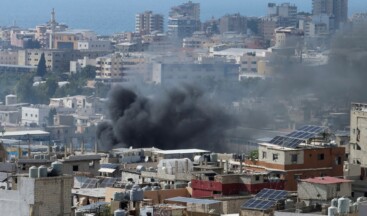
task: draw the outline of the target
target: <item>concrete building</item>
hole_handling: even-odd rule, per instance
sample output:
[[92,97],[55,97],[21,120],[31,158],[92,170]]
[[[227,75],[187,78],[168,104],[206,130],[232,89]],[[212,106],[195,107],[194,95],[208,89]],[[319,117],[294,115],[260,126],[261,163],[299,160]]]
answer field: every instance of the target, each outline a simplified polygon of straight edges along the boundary
[[151,11],[146,11],[143,13],[136,14],[135,19],[135,32],[142,34],[140,35],[145,35],[150,34],[153,32],[158,32],[163,33],[164,31],[164,26],[163,28],[164,22],[163,15],[159,14],[156,14]]
[[73,176],[61,176],[49,177],[33,178],[26,176],[21,175],[14,177],[17,180],[14,180],[12,190],[0,190],[0,207],[3,213],[10,215],[57,215],[68,216],[72,214],[71,206],[72,200],[71,191],[73,184]]
[[224,16],[220,18],[219,25],[219,29],[221,34],[223,34],[225,32],[235,32],[239,34],[246,34],[247,32],[247,21],[246,17],[242,16],[238,13],[237,14],[227,15]]
[[6,125],[10,124],[11,125],[15,125],[19,124],[20,120],[20,112],[18,111],[0,111],[0,121],[2,125]]
[[123,81],[124,74],[123,71],[123,61],[122,56],[118,53],[114,53],[116,54],[111,54],[106,56],[97,58],[96,61],[96,65],[97,69],[96,74],[96,80],[99,80],[105,82],[114,82],[119,81],[119,82]]
[[6,51],[1,50],[0,53],[0,66],[1,64],[6,65],[18,65],[18,52],[16,51],[12,51],[4,50]]
[[[63,163],[63,173],[69,175],[73,175],[75,172],[86,173],[90,174],[94,176],[98,176],[99,174],[98,170],[100,169],[100,162],[101,156],[99,155],[71,155],[66,158],[64,158],[59,161]],[[73,151],[75,150],[71,149],[69,150]]]
[[342,24],[346,23],[348,20],[348,0],[313,0],[312,3],[312,11],[313,15],[328,14],[326,15],[333,16],[335,20],[335,29],[339,29],[340,28]]
[[276,29],[275,30],[275,47],[278,48],[291,48],[293,49],[298,48],[303,46],[303,40],[304,32],[294,27],[280,27]]
[[367,175],[367,159],[365,153],[367,150],[367,137],[363,134],[367,134],[367,127],[366,129],[367,121],[367,104],[354,103],[351,108],[350,129],[350,151],[349,164],[355,164],[360,165],[362,173],[360,178],[365,179]]
[[87,66],[94,66],[96,63],[96,59],[91,59],[87,57],[82,58],[84,59],[78,59],[75,61],[70,61],[70,71],[71,73],[75,73],[79,72],[84,68]]
[[[192,196],[197,198],[204,197],[215,197],[240,195],[251,194],[256,194],[261,190],[265,188],[281,190],[284,189],[285,181],[280,179],[272,181],[269,177],[269,173],[259,173],[261,172],[253,173],[227,174],[217,175],[213,176],[206,172],[199,176],[191,180]],[[201,172],[196,172],[199,174]]]
[[163,85],[168,84],[173,84],[197,81],[208,79],[222,80],[233,81],[238,81],[239,73],[238,74],[239,66],[235,64],[189,64],[175,63],[171,64],[161,63],[154,63],[153,66],[152,78],[152,82]]
[[105,52],[112,51],[111,41],[107,40],[87,40],[82,41],[78,41],[77,44],[77,50],[86,51],[98,51]]
[[305,202],[307,206],[314,204],[329,204],[333,198],[342,197],[351,197],[352,193],[352,181],[350,180],[332,177],[326,176],[322,177],[318,177],[305,179],[301,179],[298,183],[297,192],[299,200]]
[[[309,178],[323,176],[329,176],[336,177],[343,176],[343,166],[345,158],[345,148],[326,144],[327,142],[322,135],[315,135],[314,137],[305,139],[299,139],[289,138],[289,134],[283,137],[279,136],[276,137],[268,143],[259,143],[258,153],[259,157],[257,161],[246,160],[246,165],[249,164],[248,168],[255,166],[253,169],[257,170],[262,167],[263,170],[275,170],[274,177],[286,180],[285,190],[293,191],[297,190],[297,183],[298,179]],[[290,132],[290,136],[292,136],[300,131]],[[293,145],[294,143],[298,145]]]
[[282,17],[287,19],[287,24],[284,26],[293,26],[295,27],[297,23],[297,6],[289,3],[283,3],[279,5],[277,5],[274,3],[268,3],[268,16],[277,16]]
[[185,3],[178,6],[172,7],[169,13],[168,26],[168,36],[175,39],[181,39],[187,37],[191,37],[194,32],[200,30],[200,4],[191,2]]
[[22,107],[21,112],[21,124],[29,126],[33,124],[37,126],[41,126],[46,125],[48,124],[48,120],[50,108],[48,106],[44,106],[40,105],[41,106]]

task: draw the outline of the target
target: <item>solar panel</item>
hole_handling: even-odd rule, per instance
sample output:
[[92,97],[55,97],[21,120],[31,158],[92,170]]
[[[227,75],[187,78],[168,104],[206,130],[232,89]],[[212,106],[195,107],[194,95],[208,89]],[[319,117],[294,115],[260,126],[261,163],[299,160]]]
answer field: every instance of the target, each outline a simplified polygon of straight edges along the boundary
[[249,200],[242,205],[241,208],[251,209],[262,210],[267,210],[275,206],[276,202],[277,201],[269,200],[263,200],[255,198],[253,198]]
[[120,165],[116,164],[100,164],[100,168],[104,168],[115,169]]
[[103,180],[99,187],[103,188],[106,187],[113,187],[114,183],[119,179],[116,178],[107,178],[103,179]]
[[319,133],[324,131],[328,128],[327,127],[317,126],[311,125],[307,125],[305,126],[304,126],[298,129],[298,131],[310,132],[316,134],[314,133]]
[[260,192],[256,194],[255,198],[269,200],[275,200],[273,201],[283,200],[287,198],[288,194],[288,192],[283,190],[266,189],[266,188],[260,191]]
[[96,188],[97,182],[98,184],[99,179],[92,178],[88,178],[81,186],[81,188]]

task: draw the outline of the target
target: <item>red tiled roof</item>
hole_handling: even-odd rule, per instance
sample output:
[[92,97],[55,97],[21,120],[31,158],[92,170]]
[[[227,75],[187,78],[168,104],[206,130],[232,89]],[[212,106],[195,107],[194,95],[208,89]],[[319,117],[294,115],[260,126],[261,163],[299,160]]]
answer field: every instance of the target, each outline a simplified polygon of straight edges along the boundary
[[304,179],[299,180],[301,181],[310,183],[321,184],[334,184],[341,183],[352,182],[352,180],[343,179],[334,177],[326,176],[324,177],[319,177]]

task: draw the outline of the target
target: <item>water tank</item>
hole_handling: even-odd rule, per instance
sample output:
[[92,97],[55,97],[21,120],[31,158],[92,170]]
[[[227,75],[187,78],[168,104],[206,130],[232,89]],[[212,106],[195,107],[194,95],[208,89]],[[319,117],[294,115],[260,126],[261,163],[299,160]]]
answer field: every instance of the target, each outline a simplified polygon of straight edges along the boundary
[[188,183],[188,187],[191,187],[192,185],[191,181],[189,182]]
[[285,209],[293,209],[295,206],[295,202],[291,199],[287,199],[285,202]]
[[339,199],[335,198],[331,200],[331,206],[336,207],[338,207],[338,200]]
[[155,191],[162,189],[158,186],[154,186],[153,188],[152,186],[152,190]]
[[63,164],[61,162],[57,161],[56,161],[52,163],[51,162],[51,166],[55,171],[58,176],[59,176],[63,174]]
[[171,187],[169,183],[164,183],[162,187],[162,189],[166,190],[171,189]]
[[349,212],[349,208],[350,200],[347,198],[342,197],[338,199],[338,213],[341,214],[347,214]]
[[357,209],[355,205],[354,204],[356,203],[350,202],[349,209],[349,213],[355,213]]
[[145,186],[144,188],[143,186],[143,191],[151,191],[151,187],[149,186]]
[[114,211],[114,216],[125,216],[126,215],[126,211],[121,209],[118,209]]
[[37,178],[38,176],[38,168],[35,166],[33,166],[29,168],[29,177],[32,178]]
[[17,96],[15,95],[6,95],[5,100],[5,105],[9,105],[16,104],[17,102]]
[[128,190],[130,190],[132,188],[133,184],[131,183],[126,183],[125,185],[125,189]]
[[132,188],[132,190],[130,192],[130,200],[135,202],[138,201],[143,201],[144,197],[144,193],[142,189],[138,188]]
[[328,216],[336,216],[338,211],[338,208],[333,206],[330,206],[328,209]]
[[124,197],[124,193],[120,192],[115,192],[113,195],[113,200],[116,201],[123,201]]
[[218,154],[214,153],[210,154],[210,161],[213,162],[217,162],[218,160]]
[[136,167],[136,171],[139,172],[146,171],[146,169],[143,165],[139,165]]
[[38,178],[48,177],[47,176],[47,167],[43,165],[41,165],[38,169]]
[[195,164],[199,164],[204,161],[204,157],[200,156],[201,155],[196,155],[194,158],[194,162]]
[[358,197],[357,200],[358,203],[366,201],[367,199],[366,197]]

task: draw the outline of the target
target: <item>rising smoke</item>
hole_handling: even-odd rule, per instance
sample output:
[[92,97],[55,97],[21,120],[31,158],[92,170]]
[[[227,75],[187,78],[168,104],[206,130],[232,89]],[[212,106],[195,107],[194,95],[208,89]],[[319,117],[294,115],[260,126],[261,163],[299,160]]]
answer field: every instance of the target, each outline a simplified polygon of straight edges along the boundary
[[169,89],[153,96],[147,97],[128,88],[120,86],[115,86],[110,92],[108,106],[111,122],[105,122],[99,125],[97,131],[97,138],[99,141],[99,148],[103,150],[108,150],[118,145],[131,146],[135,148],[146,147],[154,147],[162,149],[193,148],[203,148],[213,150],[222,150],[221,141],[226,130],[235,124],[235,120],[220,107],[207,98],[199,88],[187,85],[183,86]]

